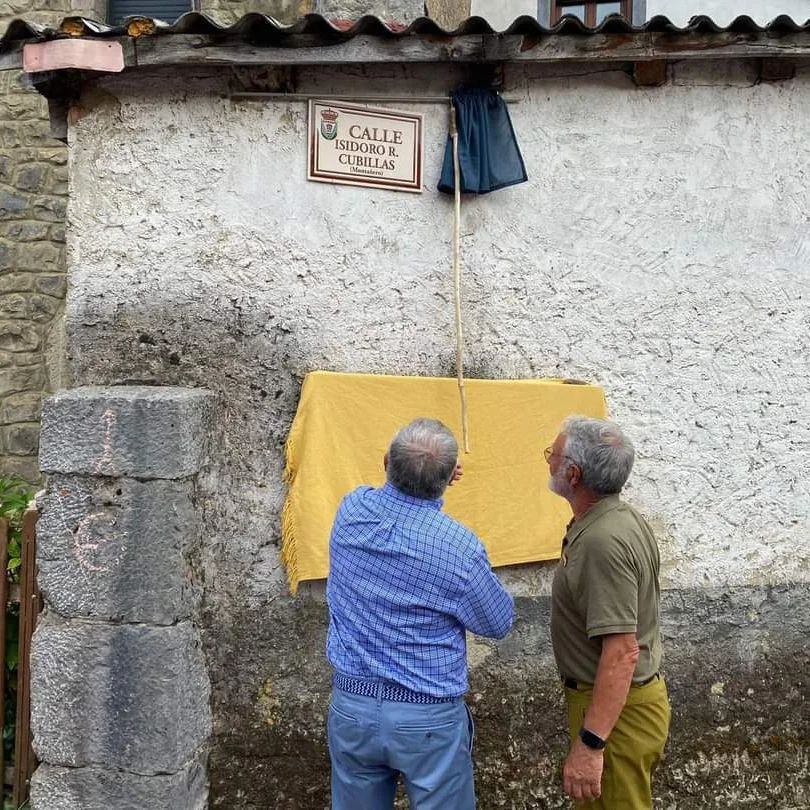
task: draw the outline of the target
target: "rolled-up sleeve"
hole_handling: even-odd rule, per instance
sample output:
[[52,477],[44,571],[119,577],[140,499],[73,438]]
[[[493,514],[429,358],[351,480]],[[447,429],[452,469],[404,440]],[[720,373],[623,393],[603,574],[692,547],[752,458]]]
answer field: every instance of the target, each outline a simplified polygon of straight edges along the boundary
[[499,639],[505,637],[512,625],[514,617],[514,601],[512,597],[501,584],[493,572],[484,547],[479,543],[468,567],[464,590],[460,597],[456,613],[457,617],[467,630],[481,636]]

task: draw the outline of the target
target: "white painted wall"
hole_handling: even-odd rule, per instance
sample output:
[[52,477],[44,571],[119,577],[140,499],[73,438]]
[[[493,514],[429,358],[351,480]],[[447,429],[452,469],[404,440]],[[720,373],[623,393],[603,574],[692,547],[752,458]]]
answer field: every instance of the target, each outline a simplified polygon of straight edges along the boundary
[[[747,14],[762,26],[781,14],[787,14],[801,24],[810,18],[810,0],[646,0],[646,19],[659,14],[666,16],[679,25],[686,25],[691,17],[701,13],[707,15],[722,26],[728,25],[737,16]],[[503,30],[517,17],[524,14],[536,17],[539,9],[548,8],[548,0],[489,0],[472,0],[471,6],[472,14],[485,17],[496,30]],[[548,19],[540,19],[544,24],[548,24]]]
[[536,18],[538,14],[538,0],[471,0],[471,15],[484,17],[496,31],[505,30],[517,18],[523,15],[527,15]]
[[[658,89],[637,88],[622,71],[554,76],[537,68],[508,68],[513,117],[531,182],[463,202],[464,319],[470,372],[493,377],[570,376],[603,384],[612,413],[635,439],[639,458],[627,495],[653,522],[659,537],[667,587],[810,580],[810,212],[809,76],[778,84],[755,83],[753,69],[729,63],[712,69],[675,65],[674,82]],[[410,107],[425,114],[425,186],[420,196],[306,182],[306,109],[298,103],[228,101],[223,83],[134,76],[102,79],[105,92],[82,100],[83,118],[72,127],[67,326],[71,367],[77,384],[142,379],[204,385],[227,395],[215,449],[221,464],[208,528],[230,567],[261,593],[284,582],[275,544],[281,500],[281,440],[293,412],[298,377],[313,369],[452,376],[454,343],[450,265],[451,202],[435,191],[446,135],[446,111],[430,104]],[[375,70],[299,71],[300,92],[440,93],[459,81],[450,68],[407,69],[393,65]],[[535,454],[552,438],[538,435]]]
[[692,16],[699,14],[708,15],[721,26],[727,25],[736,17],[744,14],[750,16],[759,24],[764,25],[781,14],[787,14],[800,24],[810,19],[810,0],[646,0],[646,15],[648,19],[657,14],[663,14],[679,25],[685,25]]

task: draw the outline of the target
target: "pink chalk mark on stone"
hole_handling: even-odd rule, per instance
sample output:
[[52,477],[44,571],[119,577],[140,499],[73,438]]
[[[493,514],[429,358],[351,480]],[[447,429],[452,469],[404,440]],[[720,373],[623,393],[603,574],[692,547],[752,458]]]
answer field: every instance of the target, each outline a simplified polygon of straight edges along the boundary
[[105,426],[105,434],[102,446],[102,453],[95,464],[94,471],[95,475],[103,475],[105,466],[113,464],[113,453],[112,432],[116,424],[117,420],[114,412],[107,408],[101,418]]
[[107,543],[106,539],[102,539],[98,542],[90,542],[90,528],[92,523],[98,519],[104,517],[104,513],[96,513],[84,516],[79,523],[75,534],[73,546],[75,555],[81,569],[88,572],[102,572],[107,570],[106,567],[95,565],[90,558],[92,554],[98,550],[99,546]]
[[40,43],[27,44],[23,48],[23,70],[27,73],[65,69],[81,69],[105,72],[121,72],[124,68],[124,59],[122,46],[120,42],[92,39],[61,39]]

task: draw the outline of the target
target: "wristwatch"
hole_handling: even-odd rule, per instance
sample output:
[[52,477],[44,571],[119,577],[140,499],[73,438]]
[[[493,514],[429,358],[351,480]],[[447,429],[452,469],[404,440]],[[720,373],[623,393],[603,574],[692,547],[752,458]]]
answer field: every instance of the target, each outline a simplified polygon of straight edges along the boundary
[[582,727],[579,732],[579,737],[586,746],[594,750],[601,750],[605,749],[607,743],[604,739],[587,729]]

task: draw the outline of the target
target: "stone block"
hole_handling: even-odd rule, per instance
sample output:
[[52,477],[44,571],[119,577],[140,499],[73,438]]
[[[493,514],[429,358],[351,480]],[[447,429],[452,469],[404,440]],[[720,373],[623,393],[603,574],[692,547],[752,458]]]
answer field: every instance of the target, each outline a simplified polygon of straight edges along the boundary
[[0,276],[0,295],[11,292],[24,292],[32,289],[33,285],[34,275],[29,273],[5,273]]
[[39,428],[39,424],[16,424],[2,429],[2,445],[6,453],[11,455],[28,456],[35,456],[38,450]]
[[67,473],[101,476],[125,476],[145,479],[180,478],[197,473],[204,463],[213,398],[207,390],[170,387],[123,386],[119,387],[84,387],[62,392],[46,400],[43,407],[40,459],[41,469],[49,473]]
[[0,349],[13,352],[33,352],[40,346],[40,336],[37,328],[22,321],[16,320],[14,321],[0,321]]
[[16,457],[11,456],[0,459],[0,467],[4,476],[20,478],[31,483],[38,483],[41,479],[36,456],[26,457]]
[[28,294],[29,316],[34,323],[46,323],[52,320],[61,307],[61,301],[50,296],[44,295]]
[[30,270],[38,272],[47,271],[52,272],[60,267],[63,262],[62,248],[49,242],[28,242],[18,246],[16,253],[15,268],[19,270]]
[[166,627],[62,620],[50,613],[38,626],[32,643],[31,722],[35,750],[41,762],[70,767],[97,766],[148,775],[169,774],[182,770],[206,743],[211,732],[210,686],[197,630],[188,622]]
[[49,225],[33,221],[23,220],[21,221],[9,221],[0,223],[0,234],[19,242],[27,242],[44,240],[48,238],[49,229]]
[[31,810],[156,810],[163,807],[172,810],[204,810],[207,806],[207,779],[203,760],[199,757],[177,773],[148,776],[94,767],[67,768],[43,764],[36,770],[31,783]]
[[[47,148],[37,149],[39,158],[46,161],[51,164],[59,166],[63,166],[67,165],[67,147],[56,142],[50,142],[54,145]],[[73,6],[75,9],[75,0]],[[92,17],[96,19],[100,17]]]
[[0,423],[5,425],[23,422],[37,422],[40,417],[42,395],[37,392],[24,392],[5,397],[0,404]]
[[0,192],[0,217],[18,213],[26,209],[28,202],[25,198],[8,192]]
[[39,221],[48,222],[60,222],[64,220],[66,212],[67,199],[63,196],[50,197],[42,196],[38,196],[32,201],[31,216]]
[[17,189],[30,192],[43,190],[46,178],[46,168],[42,165],[34,164],[19,167],[15,173],[13,184]]
[[49,607],[65,617],[85,617],[157,624],[172,624],[191,615],[196,597],[187,556],[198,542],[199,528],[193,503],[191,482],[158,480],[142,482],[132,479],[115,480],[72,476],[52,476],[39,504],[41,512],[37,529],[39,582]]
[[14,367],[0,370],[0,391],[8,394],[27,391],[39,391],[43,389],[45,384],[45,374],[42,365],[33,365]]
[[46,295],[60,298],[64,298],[66,291],[66,284],[67,280],[64,274],[56,275],[41,275],[36,277],[35,287],[38,291]]
[[16,293],[0,296],[0,311],[5,318],[15,318],[23,319],[28,316],[28,308],[26,296]]
[[470,0],[428,0],[425,4],[426,15],[435,21],[443,28],[448,31],[453,30],[464,20],[470,16],[471,12],[471,5]]

